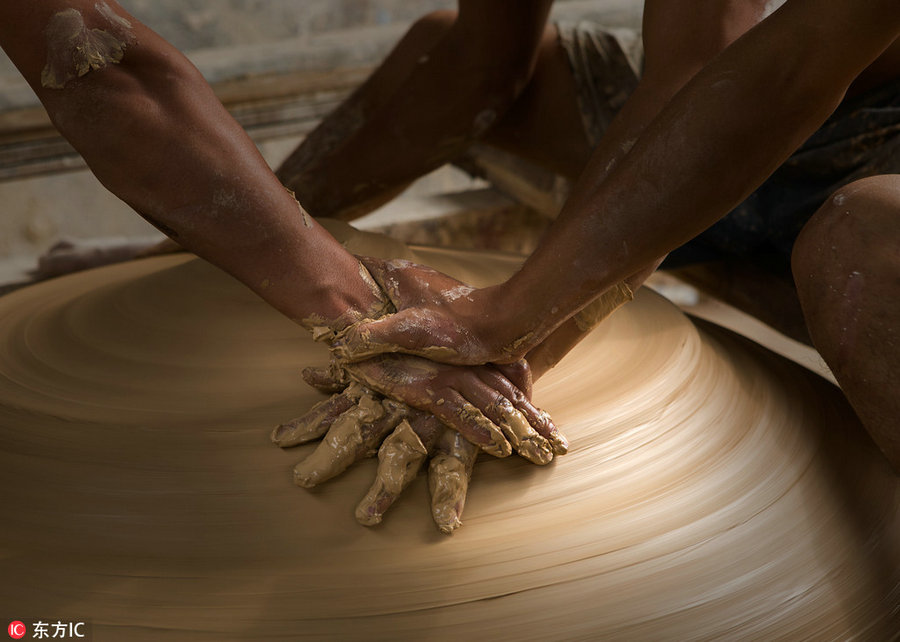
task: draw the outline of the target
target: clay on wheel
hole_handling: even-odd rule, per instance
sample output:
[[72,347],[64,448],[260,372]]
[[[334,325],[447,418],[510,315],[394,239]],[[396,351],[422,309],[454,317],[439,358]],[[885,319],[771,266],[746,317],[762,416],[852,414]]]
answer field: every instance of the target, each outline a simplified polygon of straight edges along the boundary
[[[72,275],[0,298],[0,484],[4,517],[0,537],[0,600],[8,617],[88,621],[95,640],[352,639],[835,639],[885,639],[898,630],[900,563],[900,487],[835,388],[811,374],[724,331],[697,327],[668,302],[646,290],[599,328],[536,386],[536,403],[551,412],[572,442],[571,453],[542,469],[517,459],[478,459],[462,528],[450,538],[437,533],[430,519],[424,477],[417,480],[377,529],[357,525],[352,510],[369,485],[375,465],[371,460],[312,492],[291,485],[291,468],[309,450],[279,450],[267,438],[273,425],[302,413],[321,396],[302,385],[300,368],[326,361],[325,350],[232,279],[200,260],[164,256]],[[515,260],[501,256],[430,250],[404,251],[407,256],[476,283],[496,282],[516,268]],[[379,253],[364,237],[353,250]]]

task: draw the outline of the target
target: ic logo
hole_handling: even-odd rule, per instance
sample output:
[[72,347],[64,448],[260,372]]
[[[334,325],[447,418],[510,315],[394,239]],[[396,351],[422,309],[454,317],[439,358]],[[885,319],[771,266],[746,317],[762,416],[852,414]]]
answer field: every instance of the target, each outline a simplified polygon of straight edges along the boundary
[[24,623],[20,621],[12,621],[8,627],[8,631],[10,638],[17,640],[23,638],[26,634],[27,629]]

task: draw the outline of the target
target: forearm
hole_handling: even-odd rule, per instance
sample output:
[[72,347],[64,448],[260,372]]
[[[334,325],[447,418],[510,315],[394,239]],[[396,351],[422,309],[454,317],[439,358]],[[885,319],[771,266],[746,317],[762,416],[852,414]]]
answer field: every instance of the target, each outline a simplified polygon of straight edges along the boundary
[[[47,86],[45,56],[34,55],[35,46],[6,39],[4,45],[46,107],[54,123],[80,153],[104,185],[181,245],[227,270],[285,314],[308,325],[358,318],[376,304],[375,292],[364,280],[356,260],[309,218],[276,179],[248,137],[224,109],[195,68],[175,49],[118,8],[131,24],[133,41],[128,43],[121,61],[72,79],[61,86]],[[83,10],[88,29],[98,20],[88,4]],[[60,8],[84,3],[57,3]]]
[[[531,331],[534,342],[548,335],[559,322],[630,273],[693,237],[742,200],[821,124],[839,102],[852,78],[894,38],[896,26],[879,26],[873,19],[856,34],[833,16],[814,27],[804,27],[804,13],[816,10],[802,1],[782,9],[719,56],[680,91],[641,136],[629,154],[606,177],[594,158],[555,225],[521,271],[496,293],[498,314],[512,307],[517,315],[505,320],[511,338]],[[835,42],[852,43],[842,51]],[[557,316],[548,318],[547,311],[556,309]],[[849,13],[850,2],[842,6]]]
[[525,357],[531,368],[533,380],[536,381],[551,369],[595,328],[603,322],[619,308],[633,300],[634,294],[657,268],[659,262],[654,262],[604,292],[555,329],[552,333],[537,346],[529,351]]
[[658,262],[654,262],[637,273],[610,288],[598,296],[576,313],[557,326],[550,334],[537,345],[529,350],[524,357],[530,367],[533,381],[536,382],[555,366],[599,325],[621,307],[634,299],[634,294],[658,266]]
[[[570,196],[574,200],[590,198],[590,194],[613,170],[629,152],[648,126],[673,96],[707,63],[740,36],[760,21],[766,4],[758,0],[724,4],[718,0],[649,0],[645,3],[642,29],[645,54],[642,75],[635,89],[610,124],[592,153],[590,165]],[[542,363],[551,365],[576,344],[583,334],[578,328],[584,324],[569,319],[534,351],[535,364]],[[635,290],[662,260],[658,259],[626,281]],[[573,312],[556,307],[544,312],[543,319],[549,325],[559,322]],[[688,11],[694,14],[689,23],[684,23],[683,16]],[[575,316],[590,314],[586,309]]]

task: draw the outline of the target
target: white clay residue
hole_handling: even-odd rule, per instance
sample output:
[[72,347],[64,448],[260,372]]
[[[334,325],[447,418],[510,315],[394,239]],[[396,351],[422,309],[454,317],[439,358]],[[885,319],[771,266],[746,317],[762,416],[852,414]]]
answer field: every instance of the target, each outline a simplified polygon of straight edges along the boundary
[[116,25],[124,29],[131,29],[132,25],[130,21],[116,14],[106,2],[95,3],[95,9],[113,25]]
[[445,299],[451,302],[464,297],[468,298],[468,296],[476,289],[462,284],[442,292]]
[[494,110],[486,109],[477,114],[473,122],[473,135],[477,137],[485,133],[495,122],[497,118],[497,114]]
[[98,3],[95,8],[109,26],[108,30],[87,27],[81,12],[73,8],[59,12],[52,16],[45,30],[48,51],[47,60],[41,75],[41,85],[46,88],[61,89],[74,79],[82,77],[92,70],[100,70],[111,64],[118,64],[124,56],[127,46],[134,43],[135,39],[129,21],[115,14],[106,3]]
[[312,220],[310,216],[303,207],[298,200],[294,191],[288,188],[286,188],[287,191],[296,203],[300,213],[302,222],[305,228],[313,228]]
[[617,309],[634,298],[631,288],[623,281],[602,294],[575,315],[574,320],[579,330],[586,333],[595,327]]

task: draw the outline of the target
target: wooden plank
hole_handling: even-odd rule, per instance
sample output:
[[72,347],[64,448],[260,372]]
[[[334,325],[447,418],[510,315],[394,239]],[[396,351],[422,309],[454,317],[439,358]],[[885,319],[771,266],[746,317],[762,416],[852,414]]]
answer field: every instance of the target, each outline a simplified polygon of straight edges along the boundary
[[[223,81],[212,86],[216,94],[233,116],[257,143],[276,138],[306,134],[326,115],[372,72],[370,66],[329,71],[304,71],[282,74],[267,74]],[[85,163],[68,142],[59,135],[41,107],[31,107],[0,114],[0,181],[81,169]]]

